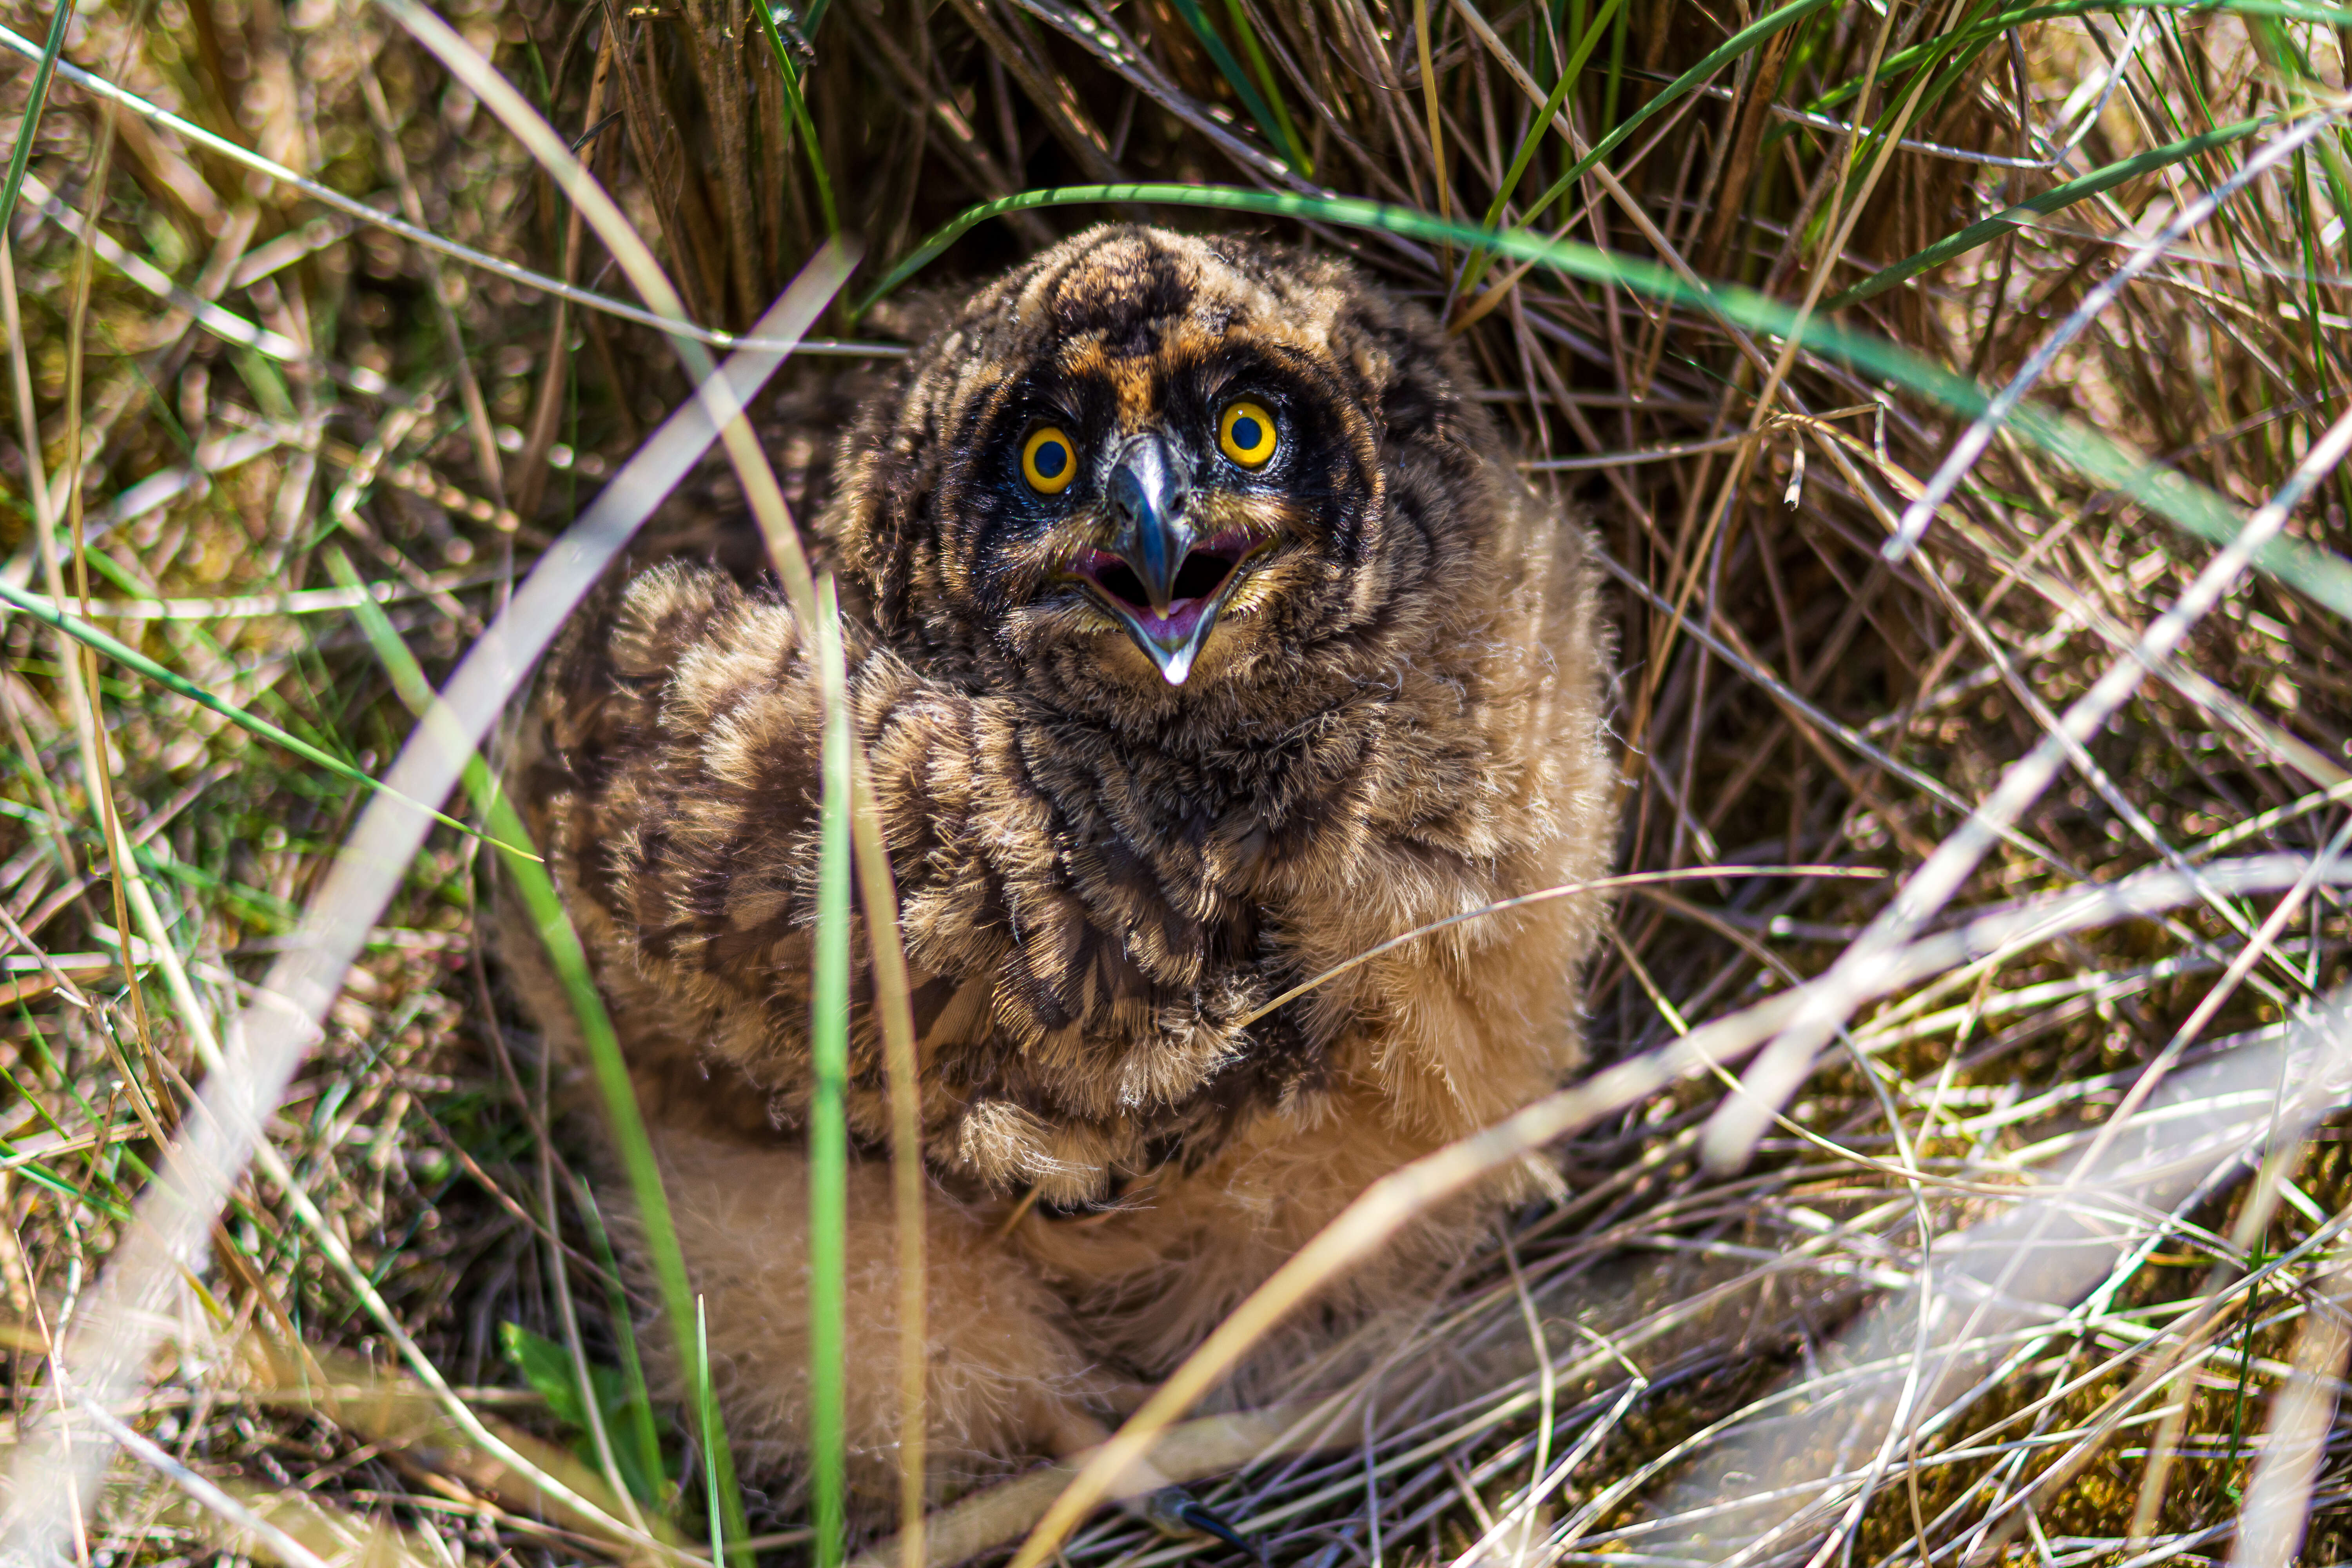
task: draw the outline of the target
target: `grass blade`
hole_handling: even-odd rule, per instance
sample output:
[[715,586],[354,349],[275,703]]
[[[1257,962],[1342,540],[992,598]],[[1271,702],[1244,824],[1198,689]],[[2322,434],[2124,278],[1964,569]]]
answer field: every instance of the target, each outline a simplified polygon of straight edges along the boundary
[[898,1275],[901,1544],[904,1568],[919,1568],[926,1560],[926,1523],[929,1344],[927,1292],[926,1174],[920,1148],[919,1048],[912,1014],[910,983],[898,921],[897,894],[880,825],[879,810],[864,757],[853,748],[856,797],[851,823],[853,854],[865,917],[892,1115],[891,1152]]
[[[1540,148],[1608,23],[1622,0],[1604,0],[1566,61],[1558,81],[1526,132],[1483,220],[1489,229],[1499,226],[1505,210],[1537,151]],[[1474,270],[1459,290],[1465,295],[1475,291],[1477,275]],[[1543,209],[1540,205],[1530,213],[1530,219]]]
[[[2339,26],[2352,25],[2352,8],[2309,4],[2303,0],[2057,0],[2053,3],[2005,11],[1889,55],[1873,79],[1879,85],[1902,76],[1916,66],[2039,21],[2145,9],[2204,15],[2221,14],[2245,18],[2267,17]],[[1864,82],[1859,76],[1805,105],[1810,112],[1822,112],[1853,98],[1863,90]]]
[[852,729],[843,646],[834,582],[828,575],[818,585],[819,617],[813,628],[824,695],[823,769],[816,936],[814,944],[810,1055],[813,1087],[807,1137],[810,1205],[808,1341],[816,1560],[821,1568],[838,1568],[845,1554],[845,1315],[846,1164],[848,1158],[846,1113],[851,896]]
[[[1767,14],[1738,32],[1654,95],[1649,100],[1597,141],[1590,151],[1562,174],[1529,210],[1538,213],[1567,194],[1584,174],[1647,121],[1785,28],[1821,9],[1829,0],[1793,0],[1790,4]],[[1625,15],[1621,9],[1618,18],[1622,26]]]
[[802,74],[779,26],[771,0],[754,0],[756,12],[773,55],[789,112],[804,147],[826,225],[828,237],[838,240],[841,226],[826,162],[805,103]]
[[37,65],[6,173],[5,187],[0,187],[0,234],[9,233],[14,213],[26,176],[48,87],[56,71],[75,9],[74,0],[56,0],[49,31],[38,55]]
[[[694,1298],[695,1325],[692,1390],[698,1430],[703,1436],[704,1480],[709,1509],[711,1557],[715,1563],[727,1561],[727,1521],[731,1519],[736,1526],[734,1539],[739,1542],[749,1539],[716,1405],[710,1370],[705,1300],[698,1292]],[[749,1563],[749,1552],[743,1552],[741,1560]]]
[[[0,581],[0,600],[179,695],[226,718],[236,725],[347,781],[375,791],[391,792],[388,784],[237,706],[224,701],[198,685],[144,657],[105,632],[58,608],[48,601]],[[435,821],[473,837],[477,831],[469,825],[403,795],[404,802],[428,814]],[[515,846],[501,844],[496,847],[511,852]]]
[[1216,31],[1196,0],[1173,0],[1173,4],[1269,143],[1278,141],[1287,148],[1287,158],[1297,172],[1305,174],[1303,151],[1290,132],[1286,116],[1278,121],[1252,85],[1245,71]]
[[665,1476],[659,1433],[653,1419],[654,1400],[639,1353],[629,1301],[621,1283],[621,1269],[595,1196],[583,1179],[579,1179],[574,1194],[598,1264],[604,1274],[607,1312],[619,1350],[631,1417],[628,1436],[638,1469],[663,1483],[656,1506],[668,1510],[675,1504],[676,1491]]
[[1273,111],[1283,142],[1287,147],[1294,170],[1305,178],[1313,178],[1313,162],[1295,126],[1275,73],[1244,5],[1244,0],[1228,0],[1229,12],[1251,66]]
[[[2001,422],[2021,408],[2028,391],[2054,363],[2065,346],[2076,339],[2132,279],[2153,266],[2192,229],[2218,212],[2265,169],[2329,130],[2337,111],[2311,116],[2255,150],[2251,158],[2213,188],[2183,204],[2158,234],[2134,250],[2121,264],[2100,279],[2039,344],[2006,384],[1972,414],[1972,423],[1956,437],[1918,496],[1911,498],[1891,540],[1881,549],[1886,559],[1898,561],[1916,545],[1936,510],[1989,446]],[[2233,525],[2215,542],[2233,545],[2239,531]],[[2352,599],[2347,599],[2338,613],[2352,613]]]
[[183,1489],[206,1510],[268,1549],[287,1568],[329,1568],[326,1563],[281,1530],[247,1507],[210,1480],[178,1462],[166,1451],[134,1430],[100,1405],[83,1396],[79,1401],[83,1415],[129,1454]]

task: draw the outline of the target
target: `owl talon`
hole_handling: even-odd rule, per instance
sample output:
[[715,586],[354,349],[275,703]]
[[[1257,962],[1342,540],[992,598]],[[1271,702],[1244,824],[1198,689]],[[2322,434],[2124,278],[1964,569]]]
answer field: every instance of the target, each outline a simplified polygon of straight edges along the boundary
[[1141,1510],[1144,1519],[1169,1535],[1202,1534],[1211,1536],[1234,1548],[1263,1565],[1267,1560],[1258,1547],[1180,1486],[1171,1485],[1154,1491],[1143,1500]]

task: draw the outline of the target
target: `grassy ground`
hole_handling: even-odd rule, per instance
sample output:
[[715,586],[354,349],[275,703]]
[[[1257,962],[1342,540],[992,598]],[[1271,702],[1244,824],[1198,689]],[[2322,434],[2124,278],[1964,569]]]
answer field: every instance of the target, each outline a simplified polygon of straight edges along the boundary
[[[915,286],[953,286],[1105,216],[1244,226],[1352,253],[1465,334],[1533,481],[1592,516],[1618,574],[1626,869],[1753,868],[1629,888],[1590,1005],[1603,1055],[1679,1070],[1759,1008],[1868,973],[1880,942],[2115,888],[2111,907],[1857,992],[1780,1120],[1742,1123],[1718,1072],[1672,1071],[1575,1120],[1559,1204],[1514,1217],[1509,1238],[1453,1289],[1416,1350],[1314,1418],[1337,1444],[1203,1489],[1285,1563],[1720,1560],[1718,1503],[1767,1489],[1727,1457],[1821,1435],[1792,1413],[1834,1407],[1859,1315],[2048,1187],[2151,1065],[2195,1069],[2209,1046],[2291,1018],[2344,980],[2351,934],[2327,859],[2347,828],[2352,476],[2336,468],[2347,407],[2347,11],[2294,0],[2204,7],[1799,3],[1774,9],[1693,0],[509,0],[450,8],[459,48],[484,55],[613,192],[688,313],[741,330],[835,233],[865,259],[787,367],[764,422],[785,495],[803,510],[823,489],[825,409],[895,345],[889,300],[856,309],[910,259]],[[184,117],[109,112],[87,84],[21,57],[0,72],[0,139],[23,175],[9,227],[0,780],[0,1285],[13,1501],[58,1502],[32,1430],[64,1404],[84,1458],[132,1440],[59,1390],[99,1386],[104,1415],[152,1446],[112,1459],[68,1557],[92,1562],[576,1560],[705,1551],[712,1521],[692,1414],[642,1396],[636,1331],[661,1319],[615,1285],[581,1149],[474,939],[490,857],[472,828],[436,826],[380,905],[330,873],[409,736],[413,661],[442,681],[600,484],[688,394],[689,372],[650,330],[339,212],[236,150],[509,264],[627,299],[641,275],[398,7],[352,0],[104,0],[65,19],[62,57]],[[2114,1208],[2115,1256],[2080,1287],[2091,1305],[1996,1347],[1978,1395],[1940,1388],[1826,1445],[1815,1521],[1750,1560],[2095,1563],[2341,1560],[2352,1534],[2333,1392],[2345,1362],[2339,1226],[2352,1176],[2329,1122],[2166,1206]],[[214,1261],[184,1275],[140,1261],[131,1221],[196,1090],[268,1081],[275,1025],[254,1012],[306,910],[356,919],[357,958],[264,1123],[273,1156],[194,1219]],[[1028,190],[1154,184],[1257,193],[1225,208],[1081,192],[925,240],[974,205]],[[810,1555],[808,1501],[751,1495],[730,1543],[779,1562]],[[1199,1553],[1114,1520],[1086,1528],[1068,1562],[1138,1564]],[[1948,476],[1984,395],[2015,384],[2019,409]],[[110,1316],[110,1280],[164,1281],[147,1317]],[[2251,517],[2279,541],[2247,568],[2217,552]],[[2324,1436],[2299,1471],[2279,1434],[2300,1418]],[[62,601],[101,652],[30,613]],[[52,13],[7,10],[37,58]],[[736,483],[715,460],[693,484],[707,503]]]

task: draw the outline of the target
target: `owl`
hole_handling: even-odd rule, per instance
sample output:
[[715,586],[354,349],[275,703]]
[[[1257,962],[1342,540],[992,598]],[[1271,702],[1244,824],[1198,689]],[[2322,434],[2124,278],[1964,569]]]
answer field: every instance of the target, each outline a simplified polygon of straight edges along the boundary
[[[1376,1178],[1552,1090],[1580,1065],[1580,966],[1605,915],[1591,892],[1460,922],[1379,955],[1267,1012],[1267,1003],[1399,934],[1507,899],[1606,875],[1615,837],[1617,777],[1605,734],[1610,649],[1585,532],[1523,485],[1462,353],[1427,315],[1339,260],[1256,242],[1120,226],[1082,233],[957,302],[845,434],[814,542],[840,584],[856,731],[869,761],[913,980],[928,1205],[928,1453],[938,1491],[1095,1443],[1237,1302]],[[514,783],[593,961],[656,1144],[739,1463],[754,1475],[790,1474],[806,1442],[805,1125],[822,701],[812,638],[773,589],[672,559],[605,589],[571,625],[541,672]],[[883,1050],[861,988],[851,1039],[847,1398],[853,1504],[877,1520],[896,1498],[898,1305]],[[1360,1324],[1415,1301],[1532,1178],[1519,1173],[1430,1215],[1262,1350],[1224,1396],[1255,1398]],[[560,1042],[571,1015],[525,939],[505,944],[525,1003]]]

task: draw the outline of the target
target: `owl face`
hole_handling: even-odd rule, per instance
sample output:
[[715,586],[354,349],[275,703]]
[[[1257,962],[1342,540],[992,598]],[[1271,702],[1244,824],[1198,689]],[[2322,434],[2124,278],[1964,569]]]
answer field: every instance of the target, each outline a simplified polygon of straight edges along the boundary
[[1112,670],[1134,666],[1122,641],[1169,687],[1184,686],[1223,625],[1231,641],[1248,637],[1244,622],[1283,595],[1286,579],[1311,577],[1368,489],[1347,437],[1351,410],[1309,360],[1247,335],[1202,332],[1180,318],[1126,334],[1143,352],[1122,353],[1101,328],[1077,330],[1006,391],[969,479],[992,524],[977,537],[976,572],[1016,644],[1057,639],[1091,644]]
[[1149,718],[1328,673],[1318,660],[1363,667],[1428,609],[1410,590],[1456,547],[1419,500],[1429,488],[1482,483],[1465,442],[1449,350],[1423,316],[1402,309],[1342,265],[1252,244],[1120,226],[1067,240],[963,305],[911,363],[905,397],[887,429],[869,426],[852,444],[845,504],[829,516],[845,561],[869,574],[879,624],[919,636],[927,655],[963,654],[994,682],[1050,689],[1056,701]]

